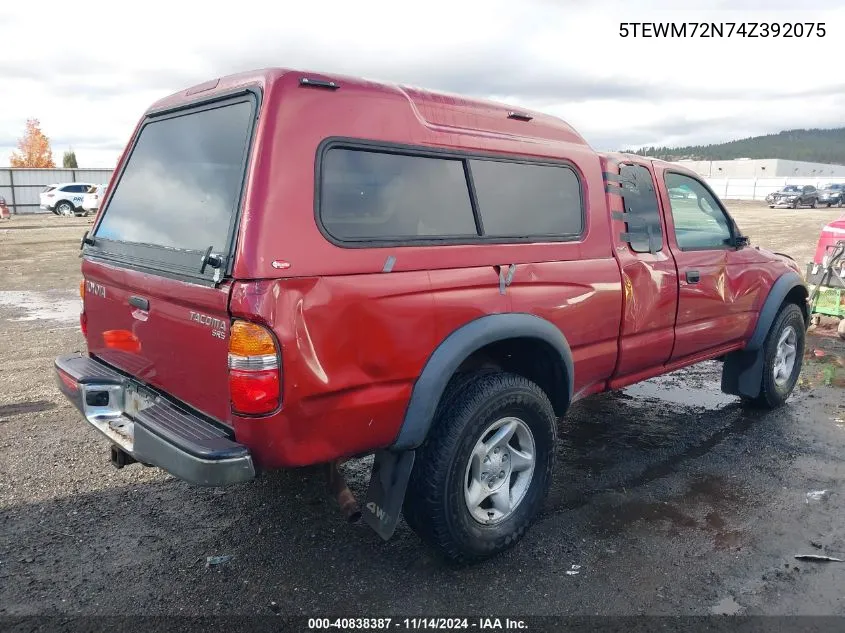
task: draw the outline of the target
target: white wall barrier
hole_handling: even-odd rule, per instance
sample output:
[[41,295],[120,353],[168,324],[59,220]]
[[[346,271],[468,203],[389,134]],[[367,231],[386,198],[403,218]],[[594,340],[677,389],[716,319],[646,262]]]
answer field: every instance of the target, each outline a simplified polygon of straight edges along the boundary
[[4,197],[12,213],[16,214],[35,213],[50,213],[39,208],[40,199],[39,195],[47,185],[68,182],[83,182],[95,184],[105,184],[111,178],[112,169],[86,169],[76,168],[72,169],[0,168],[0,197]]
[[793,178],[783,177],[785,178],[764,178],[752,179],[730,178],[703,178],[720,198],[738,200],[756,200],[763,201],[767,195],[781,189],[786,185],[812,185],[819,189],[828,184],[841,183],[845,184],[845,178],[839,180],[835,179]]

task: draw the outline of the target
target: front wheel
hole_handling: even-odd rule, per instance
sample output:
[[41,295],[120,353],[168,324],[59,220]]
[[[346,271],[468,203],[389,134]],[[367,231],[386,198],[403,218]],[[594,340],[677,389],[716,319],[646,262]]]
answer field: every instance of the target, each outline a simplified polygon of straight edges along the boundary
[[536,384],[518,375],[494,372],[471,376],[439,406],[428,439],[418,451],[403,507],[407,522],[419,535],[448,559],[460,563],[474,562],[491,557],[515,545],[523,536],[540,512],[551,482],[556,436],[556,416],[547,396]]
[[805,328],[804,317],[799,307],[790,303],[783,307],[774,322],[763,345],[763,373],[760,394],[750,402],[757,406],[770,409],[778,407],[785,403],[797,382],[802,366],[805,341]]

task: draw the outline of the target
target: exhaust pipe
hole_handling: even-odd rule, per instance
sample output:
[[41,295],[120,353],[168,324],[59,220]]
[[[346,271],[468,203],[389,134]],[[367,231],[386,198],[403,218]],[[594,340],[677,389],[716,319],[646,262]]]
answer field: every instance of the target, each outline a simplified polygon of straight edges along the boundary
[[344,518],[350,523],[354,523],[360,520],[362,515],[356,499],[339,470],[338,466],[347,460],[338,460],[327,464],[327,481],[330,492],[339,504]]

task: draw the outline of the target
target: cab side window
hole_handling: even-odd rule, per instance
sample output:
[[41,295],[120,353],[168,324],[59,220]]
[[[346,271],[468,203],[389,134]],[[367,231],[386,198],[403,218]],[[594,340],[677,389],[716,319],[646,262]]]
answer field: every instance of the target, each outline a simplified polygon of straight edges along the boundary
[[653,180],[650,171],[641,165],[621,165],[619,170],[626,225],[625,239],[632,251],[639,253],[658,252],[663,249],[663,238],[656,192]]
[[[688,176],[674,173],[666,173],[665,182],[669,194],[677,244],[683,250],[697,250],[722,249],[730,246],[732,238],[731,224],[712,194],[697,180]],[[679,194],[683,191],[684,195]]]

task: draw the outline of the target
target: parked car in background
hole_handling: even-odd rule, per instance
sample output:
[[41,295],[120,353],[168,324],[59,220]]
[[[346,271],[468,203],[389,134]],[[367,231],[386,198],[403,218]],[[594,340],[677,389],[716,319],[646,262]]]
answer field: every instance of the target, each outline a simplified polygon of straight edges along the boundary
[[685,199],[694,198],[695,194],[688,188],[684,186],[677,187],[673,187],[668,190],[669,197],[673,199]]
[[83,213],[82,205],[84,194],[88,192],[93,185],[92,183],[84,183],[77,182],[73,183],[60,183],[47,186],[40,194],[40,208],[52,211],[54,214],[59,215],[71,216]]
[[811,185],[787,185],[782,189],[766,197],[769,208],[797,208],[800,206],[807,206],[815,208],[819,200],[819,194],[817,189]]
[[106,184],[101,184],[97,185],[93,185],[83,197],[83,200],[81,206],[83,211],[86,216],[90,213],[94,213],[98,210],[100,202],[105,195],[108,185]]
[[839,207],[845,206],[845,184],[838,183],[836,184],[829,184],[819,191],[819,203],[828,207],[835,205]]

